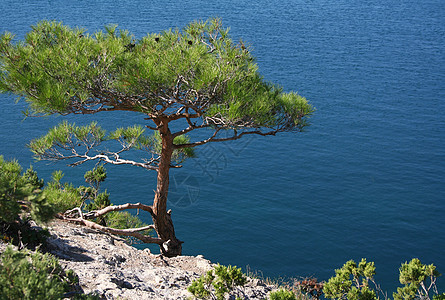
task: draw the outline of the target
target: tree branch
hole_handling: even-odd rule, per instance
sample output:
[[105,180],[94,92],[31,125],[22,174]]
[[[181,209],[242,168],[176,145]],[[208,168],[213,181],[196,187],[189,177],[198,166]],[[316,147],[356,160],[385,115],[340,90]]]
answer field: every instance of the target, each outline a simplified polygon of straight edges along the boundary
[[78,224],[83,225],[90,228],[100,230],[98,231],[106,232],[117,235],[126,236],[130,236],[140,240],[145,243],[154,243],[160,245],[166,242],[159,238],[150,237],[142,234],[137,231],[140,231],[154,228],[154,225],[146,226],[141,228],[129,229],[117,229],[104,226],[98,224],[81,218],[69,218],[59,215],[59,218],[66,221],[71,222]]
[[[87,227],[99,230],[103,232],[107,232],[112,234],[124,236],[130,236],[140,240],[145,243],[154,243],[160,245],[166,241],[159,238],[150,237],[139,233],[141,231],[155,229],[155,225],[150,225],[138,228],[120,229],[113,228],[101,225],[94,222],[87,220],[99,217],[111,212],[116,211],[120,211],[130,209],[141,209],[150,213],[150,214],[154,219],[156,217],[151,206],[146,205],[139,203],[131,204],[133,203],[125,203],[127,204],[106,207],[100,210],[83,213],[79,207],[66,212],[65,214],[60,214],[56,216],[63,220],[86,226]],[[79,213],[79,217],[77,218],[71,216],[67,216],[75,212]]]
[[197,129],[210,127],[212,125],[206,124],[199,125],[197,126],[193,124],[189,124],[191,125],[185,129],[182,130],[177,132],[173,133],[173,137],[176,137],[187,133],[193,130]]
[[65,158],[65,157],[60,159],[75,158],[83,158],[83,160],[70,164],[70,166],[76,166],[85,163],[85,162],[98,159],[110,164],[117,165],[127,164],[141,167],[145,169],[154,170],[158,169],[156,166],[150,165],[158,160],[156,159],[152,159],[147,162],[144,163],[136,162],[135,161],[122,159],[117,155],[114,160],[110,159],[107,155],[101,154],[99,154],[94,156],[82,155],[73,156]]
[[120,211],[128,209],[141,209],[145,211],[149,212],[152,217],[155,217],[152,207],[150,206],[139,203],[133,204],[129,203],[125,203],[127,204],[109,206],[97,211],[93,211],[83,214],[86,219],[96,218],[106,214],[110,212],[116,211]]
[[221,129],[222,128],[217,128],[211,137],[208,138],[208,139],[192,143],[182,144],[173,146],[177,149],[180,149],[190,147],[194,147],[205,144],[211,142],[220,142],[234,140],[240,139],[242,136],[251,134],[255,134],[263,136],[274,135],[282,130],[277,129],[267,132],[263,132],[259,130],[251,131],[246,131],[239,134],[238,134],[236,130],[234,130],[234,135],[230,137],[226,138],[216,138],[217,134]]

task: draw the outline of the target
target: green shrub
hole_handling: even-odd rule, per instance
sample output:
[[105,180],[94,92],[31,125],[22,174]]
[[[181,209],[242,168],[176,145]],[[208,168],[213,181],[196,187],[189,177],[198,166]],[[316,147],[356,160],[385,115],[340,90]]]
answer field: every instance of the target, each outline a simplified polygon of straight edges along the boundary
[[61,299],[68,295],[74,295],[73,299],[86,300],[100,300],[99,296],[92,294],[83,294],[79,292],[77,275],[71,270],[65,271],[60,265],[57,259],[49,254],[43,254],[37,251],[33,253],[28,250],[15,251],[12,247],[7,247],[5,251],[0,256],[0,300],[20,299],[23,300],[42,300]]
[[445,300],[445,293],[441,293],[443,294],[438,294],[433,296],[433,300]]
[[284,289],[280,289],[276,291],[270,293],[269,298],[271,300],[296,300],[296,298],[295,294],[291,291]]
[[[64,213],[77,207],[85,214],[91,211],[100,210],[114,204],[110,202],[108,191],[99,192],[101,183],[106,179],[107,175],[104,165],[99,165],[91,170],[86,172],[84,177],[89,186],[80,186],[76,188],[72,184],[60,182],[64,175],[61,171],[54,172],[52,180],[45,189],[46,196],[51,203],[57,207],[57,212]],[[137,217],[128,212],[114,211],[93,219],[93,221],[103,226],[119,229],[136,228],[148,226]],[[123,237],[130,243],[134,243],[140,241],[132,237]],[[153,231],[147,230],[139,233],[148,235]]]
[[41,222],[45,222],[52,218],[54,214],[54,208],[47,200],[42,193],[41,189],[43,185],[43,181],[38,179],[36,172],[31,167],[22,175],[22,168],[17,161],[5,161],[2,155],[0,157],[0,221],[9,223],[18,219],[20,214],[24,211],[29,212],[34,220]]
[[145,224],[136,216],[134,216],[130,213],[125,211],[123,212],[111,212],[107,214],[107,226],[114,228],[120,229],[133,228],[137,228],[147,226],[147,224]]
[[32,253],[26,250],[16,251],[9,246],[1,256],[0,281],[0,299],[60,299],[69,288],[77,283],[77,276],[71,271],[65,272],[59,264],[57,259],[48,254]]
[[[366,262],[365,258],[358,265],[352,260],[345,263],[341,269],[335,270],[336,275],[324,284],[323,291],[326,298],[337,299],[360,300],[372,300],[379,299],[377,292],[382,293],[385,299],[388,299],[386,295],[375,282],[373,278],[375,274],[375,267],[373,262]],[[445,294],[439,294],[437,289],[436,282],[437,278],[440,274],[434,265],[423,265],[419,259],[415,258],[408,262],[403,263],[399,269],[400,273],[399,280],[404,286],[397,289],[397,293],[393,293],[394,300],[430,300],[432,295],[432,300],[440,300],[445,299]],[[370,287],[370,282],[373,283],[374,289]]]
[[358,265],[352,260],[345,263],[341,269],[335,270],[336,275],[328,280],[323,289],[325,297],[333,299],[365,300],[378,299],[376,292],[369,286],[370,281],[373,282],[373,277],[375,274],[375,267],[373,262],[367,262],[366,259],[362,259]]
[[201,299],[206,299],[215,298],[219,300],[224,299],[226,293],[232,292],[236,287],[240,286],[244,286],[247,281],[247,277],[243,274],[240,268],[229,266],[223,266],[218,264],[214,269],[209,271],[198,279],[192,282],[192,284],[188,287],[188,291],[193,294],[196,298]]
[[15,161],[9,161],[11,162],[4,161],[3,156],[0,156],[0,221],[10,222],[14,221],[18,216],[21,211],[20,205],[18,201],[23,199],[31,194],[21,177],[22,167]]
[[[139,228],[147,226],[139,217],[135,216],[130,213],[126,211],[119,211],[115,212],[111,212],[107,214],[105,220],[106,226],[113,228],[120,229],[135,228]],[[122,236],[126,241],[126,242],[131,244],[140,243],[139,240],[130,236]],[[150,230],[139,231],[141,234],[150,235],[152,232],[151,228]]]
[[0,237],[2,241],[16,245],[20,247],[27,246],[33,248],[43,243],[48,235],[48,232],[43,230],[39,231],[34,230],[30,224],[30,218],[40,223],[46,222],[54,216],[55,211],[53,206],[47,200],[41,189],[44,184],[43,180],[39,179],[36,172],[30,167],[27,171],[22,174],[22,168],[17,161],[6,161],[0,155]]
[[78,188],[75,188],[72,184],[68,183],[61,183],[61,179],[65,176],[61,171],[56,171],[52,173],[52,181],[48,183],[47,187],[44,190],[44,194],[50,204],[51,203],[55,208],[57,213],[62,213],[70,209],[72,209],[81,205],[83,201],[82,196]]
[[[87,203],[85,207],[86,212],[87,211],[99,210],[114,204],[112,204],[109,198],[110,194],[106,191],[99,193],[101,183],[106,179],[107,175],[106,168],[102,165],[98,165],[93,169],[86,172],[84,176],[85,180],[90,186],[88,187],[79,187],[80,194],[83,194],[84,201]],[[126,211],[114,211],[96,219],[95,222],[108,227],[119,229],[138,228],[147,226],[147,224],[143,223],[138,216],[135,216]],[[132,237],[125,236],[124,238],[130,243],[135,243],[139,241]],[[150,230],[142,231],[139,233],[148,235],[151,233],[151,229]]]
[[441,275],[433,264],[429,265],[423,265],[419,259],[415,258],[408,262],[402,264],[399,270],[400,273],[399,280],[404,286],[397,289],[397,293],[393,293],[394,300],[402,300],[425,299],[430,299],[430,294],[436,294],[432,299],[441,299],[445,294],[439,295],[435,284],[436,279]]

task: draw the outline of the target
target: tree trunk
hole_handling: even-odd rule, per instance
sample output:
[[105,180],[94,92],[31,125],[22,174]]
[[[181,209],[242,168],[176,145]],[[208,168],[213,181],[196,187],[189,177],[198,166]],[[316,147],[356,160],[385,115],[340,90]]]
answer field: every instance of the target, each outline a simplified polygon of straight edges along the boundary
[[153,205],[153,221],[158,237],[165,241],[161,246],[160,244],[161,251],[165,256],[170,257],[177,256],[182,254],[182,241],[180,241],[176,238],[173,223],[171,217],[171,212],[167,212],[167,203],[169,184],[169,173],[171,160],[173,152],[173,137],[168,127],[168,123],[161,122],[158,126],[162,142],[162,149],[157,178],[157,188]]

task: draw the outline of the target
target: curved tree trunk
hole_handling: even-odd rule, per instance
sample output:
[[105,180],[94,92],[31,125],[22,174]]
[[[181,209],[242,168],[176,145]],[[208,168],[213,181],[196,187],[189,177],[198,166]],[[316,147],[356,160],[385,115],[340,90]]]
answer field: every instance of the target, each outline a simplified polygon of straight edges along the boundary
[[159,130],[162,141],[162,149],[157,178],[157,188],[153,204],[153,218],[154,226],[159,238],[165,241],[160,247],[163,254],[169,257],[177,256],[182,254],[182,241],[180,241],[176,238],[173,223],[171,217],[171,213],[167,211],[167,203],[169,183],[169,173],[171,160],[173,152],[173,137],[168,127],[168,123],[166,122],[158,125]]

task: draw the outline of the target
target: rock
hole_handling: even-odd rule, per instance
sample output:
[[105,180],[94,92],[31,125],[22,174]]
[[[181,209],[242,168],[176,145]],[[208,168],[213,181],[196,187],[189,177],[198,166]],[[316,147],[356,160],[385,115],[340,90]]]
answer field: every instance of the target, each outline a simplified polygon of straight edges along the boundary
[[[78,276],[80,288],[86,293],[94,292],[107,299],[186,299],[192,296],[187,290],[192,281],[213,268],[213,264],[201,255],[195,256],[184,256],[169,258],[152,254],[149,249],[139,250],[128,245],[120,238],[91,229],[56,220],[49,225],[51,236],[48,240],[48,250],[58,258],[61,265],[68,269],[72,269]],[[262,299],[267,298],[267,294],[275,287],[268,286],[258,279],[249,279],[247,285],[238,291],[238,295],[242,295],[244,299]],[[0,252],[6,247],[0,243]]]

